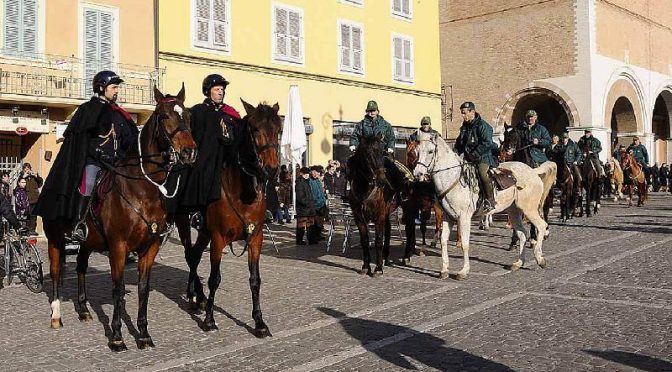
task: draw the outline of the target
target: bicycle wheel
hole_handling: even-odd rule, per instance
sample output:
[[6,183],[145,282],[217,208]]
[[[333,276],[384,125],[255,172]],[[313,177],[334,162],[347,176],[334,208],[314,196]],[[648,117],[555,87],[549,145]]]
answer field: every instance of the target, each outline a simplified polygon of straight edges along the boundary
[[34,245],[23,243],[25,248],[24,255],[26,272],[25,277],[25,284],[33,293],[41,293],[43,288],[43,277],[42,262],[38,250]]

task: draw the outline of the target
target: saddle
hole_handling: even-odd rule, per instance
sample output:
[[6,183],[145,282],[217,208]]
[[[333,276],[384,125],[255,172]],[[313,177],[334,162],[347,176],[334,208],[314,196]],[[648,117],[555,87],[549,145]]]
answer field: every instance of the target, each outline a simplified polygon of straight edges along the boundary
[[490,171],[489,174],[490,180],[495,188],[500,191],[505,190],[513,186],[517,183],[517,180],[511,171],[512,170],[504,169],[497,168]]

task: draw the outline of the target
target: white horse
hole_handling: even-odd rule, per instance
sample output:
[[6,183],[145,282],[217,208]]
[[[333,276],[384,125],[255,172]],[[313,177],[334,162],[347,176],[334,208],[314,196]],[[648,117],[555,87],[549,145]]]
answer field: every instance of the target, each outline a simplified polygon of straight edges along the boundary
[[[447,245],[451,224],[457,221],[464,258],[463,267],[457,274],[457,279],[465,279],[470,270],[469,253],[471,222],[473,216],[477,211],[476,207],[479,196],[478,181],[465,178],[465,170],[471,167],[458,156],[440,136],[422,134],[417,148],[418,160],[413,175],[418,178],[430,177],[435,184],[444,213],[443,225],[441,237],[442,261],[441,278],[448,277],[449,260]],[[523,215],[537,228],[538,236],[545,236],[547,225],[540,213],[540,208],[545,198],[545,182],[548,177],[554,178],[557,171],[555,163],[547,162],[534,169],[521,162],[505,162],[500,165],[500,169],[510,170],[517,180],[516,185],[495,194],[496,209],[490,213],[507,212],[518,237],[519,258],[511,265],[511,270],[517,270],[525,264],[524,247],[529,233],[523,221]],[[544,269],[547,264],[542,252],[543,239],[538,239],[534,245],[534,254],[537,264]]]

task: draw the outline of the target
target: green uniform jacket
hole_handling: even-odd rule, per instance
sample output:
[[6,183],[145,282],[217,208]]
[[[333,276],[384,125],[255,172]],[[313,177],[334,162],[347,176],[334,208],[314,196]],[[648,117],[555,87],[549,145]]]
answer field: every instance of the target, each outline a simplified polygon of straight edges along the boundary
[[588,146],[589,150],[592,151],[595,156],[598,157],[598,155],[601,151],[602,150],[601,143],[598,138],[593,137],[587,138],[584,136],[579,139],[578,143],[579,151],[583,151],[584,146]]
[[498,146],[492,141],[493,133],[492,127],[477,114],[473,122],[463,122],[458,136],[456,141],[455,148],[456,152],[460,155],[465,154],[467,158],[471,157],[481,163],[486,163],[493,167],[497,167],[497,162],[493,154],[493,149]]
[[637,145],[632,144],[628,147],[627,152],[633,151],[633,155],[637,162],[643,165],[644,165],[648,166],[649,160],[648,153],[645,146],[641,144]]
[[572,139],[568,139],[567,145],[560,144],[561,148],[564,153],[564,159],[566,163],[570,165],[575,163],[579,163],[582,159],[582,154],[578,146]]
[[[528,139],[520,144],[525,145],[530,145],[529,150],[530,157],[537,165],[539,165],[549,160],[546,154],[546,149],[549,148],[552,142],[548,131],[544,126],[539,123],[537,123],[530,128],[526,122],[523,122],[518,125],[517,130],[523,135],[523,140]],[[538,145],[532,145],[534,139],[538,139]]]
[[[417,141],[418,139],[418,132],[421,130],[419,129],[418,129],[409,136],[409,140],[413,141]],[[439,132],[433,129],[428,133],[432,135],[432,136],[436,135],[440,136]]]
[[357,124],[350,138],[350,145],[357,147],[359,144],[360,137],[365,136],[384,136],[382,141],[385,146],[384,151],[388,149],[394,149],[396,140],[393,128],[380,114],[374,121],[367,115],[364,119]]

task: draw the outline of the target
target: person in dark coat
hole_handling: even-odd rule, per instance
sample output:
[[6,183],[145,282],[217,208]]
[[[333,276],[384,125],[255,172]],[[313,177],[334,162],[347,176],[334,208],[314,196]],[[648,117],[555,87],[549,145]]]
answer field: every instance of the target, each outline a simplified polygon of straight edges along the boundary
[[[516,129],[521,136],[521,145],[528,146],[524,151],[528,153],[531,160],[532,164],[528,164],[530,167],[535,168],[548,160],[546,153],[548,147],[550,147],[552,141],[548,130],[540,123],[538,123],[538,116],[535,110],[528,110],[526,114],[526,120],[518,124]],[[519,157],[524,154],[517,151],[514,160],[524,162],[523,158]]]
[[0,196],[3,196],[8,199],[11,204],[12,194],[11,187],[9,181],[9,174],[6,172],[2,172],[1,176],[0,185]]
[[30,236],[37,236],[36,228],[37,222],[37,216],[32,211],[39,198],[40,192],[40,188],[43,184],[43,180],[41,176],[34,172],[30,163],[25,163],[23,166],[23,172],[21,176],[26,182],[25,188],[27,193],[29,206],[27,216],[26,214],[27,219],[26,226],[28,227]]
[[668,163],[663,163],[660,168],[659,173],[659,183],[661,187],[661,192],[666,192],[668,189],[668,181],[669,183],[668,177],[670,170],[670,169],[667,164]]
[[289,207],[292,203],[292,194],[291,185],[292,177],[288,170],[286,165],[281,165],[281,166],[278,178],[278,187],[277,191],[279,204],[276,214],[277,223],[282,224],[284,219],[287,223],[291,223],[291,217],[289,211]]
[[[300,170],[300,176],[296,181],[295,190],[296,188],[296,214],[297,218],[296,233],[296,245],[306,245],[303,239],[307,229],[314,224],[315,217],[317,213],[314,203],[313,195],[309,181],[310,175],[310,169],[306,167],[302,167]],[[311,232],[307,235],[308,244],[312,245],[317,243],[318,237]]]
[[278,190],[279,188],[277,181],[273,177],[266,182],[265,194],[266,202],[266,209],[271,216],[276,217],[277,211],[279,208]]
[[584,129],[584,136],[580,138],[577,144],[582,153],[585,146],[589,149],[588,154],[588,159],[583,159],[591,161],[597,170],[599,177],[605,177],[605,172],[599,159],[599,153],[602,151],[601,142],[596,138],[592,135],[592,129]]
[[661,185],[659,181],[660,175],[660,168],[658,167],[658,163],[654,163],[650,170],[650,175],[651,179],[646,181],[653,186],[652,187],[653,192],[658,192],[660,189]]
[[64,132],[64,140],[38,199],[33,209],[33,214],[41,216],[45,221],[64,220],[75,222],[72,238],[83,241],[87,238],[83,229],[77,228],[83,223],[96,178],[103,164],[113,164],[117,159],[121,159],[132,146],[137,144],[138,128],[128,113],[116,104],[120,85],[123,81],[115,72],[105,70],[96,74],[93,79],[93,88],[94,96],[87,102],[80,106]]
[[[27,235],[28,229],[22,226],[20,222],[17,218],[12,208],[11,202],[6,198],[0,196],[0,217],[5,218],[11,227],[15,229],[20,235]],[[0,240],[4,239],[4,229],[0,229]]]
[[645,174],[647,181],[647,183],[650,178],[649,157],[648,152],[645,146],[641,144],[639,137],[634,137],[631,145],[627,148],[627,152],[631,153],[637,162],[642,168]]
[[459,156],[464,154],[464,159],[469,162],[474,163],[477,167],[480,180],[485,194],[484,207],[485,213],[495,209],[494,191],[488,175],[489,169],[497,166],[497,161],[493,155],[493,149],[496,145],[492,140],[493,132],[492,127],[477,113],[473,102],[464,102],[460,107],[463,119],[464,120],[455,144],[455,150]]

